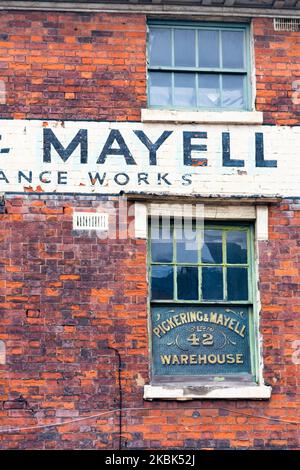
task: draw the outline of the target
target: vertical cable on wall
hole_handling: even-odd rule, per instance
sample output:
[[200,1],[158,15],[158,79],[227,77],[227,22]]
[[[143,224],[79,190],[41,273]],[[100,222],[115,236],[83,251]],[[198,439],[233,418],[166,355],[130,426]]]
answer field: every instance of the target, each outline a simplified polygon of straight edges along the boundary
[[118,381],[119,401],[119,450],[123,449],[122,448],[122,416],[123,400],[123,396],[121,379],[122,363],[121,356],[118,349],[112,346],[108,345],[108,349],[110,349],[114,351],[118,359]]

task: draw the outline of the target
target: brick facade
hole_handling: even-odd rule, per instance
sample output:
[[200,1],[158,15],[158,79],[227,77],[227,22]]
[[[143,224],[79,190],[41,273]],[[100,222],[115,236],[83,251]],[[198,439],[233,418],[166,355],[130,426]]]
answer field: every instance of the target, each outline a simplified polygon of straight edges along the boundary
[[[140,109],[146,106],[146,17],[142,15],[83,13],[29,12],[0,12],[1,79],[5,81],[8,94],[7,104],[1,106],[1,118],[103,120],[140,120]],[[256,101],[258,110],[264,111],[265,123],[283,125],[297,125],[299,121],[299,94],[293,87],[293,82],[299,79],[300,70],[299,61],[300,41],[298,32],[275,32],[272,19],[258,18],[253,20],[257,96]],[[292,95],[298,101],[293,104]]]
[[[100,414],[104,416],[57,427],[1,435],[0,448],[118,448],[119,412],[106,413],[113,408],[118,408],[118,362],[116,353],[110,347],[118,348],[122,361],[121,379],[123,395],[123,446],[129,448],[165,447],[204,448],[299,448],[299,426],[287,423],[297,419],[299,366],[292,363],[293,341],[298,339],[299,331],[299,252],[300,201],[287,200],[271,209],[269,241],[260,243],[261,330],[264,340],[265,379],[273,388],[272,399],[266,402],[237,401],[167,402],[143,402],[143,386],[148,380],[146,242],[142,240],[100,240],[97,236],[72,231],[72,209],[100,208],[104,201],[99,196],[7,196],[4,213],[1,217],[1,309],[3,313],[0,336],[6,341],[8,364],[1,367],[1,423],[11,427],[23,427]],[[25,401],[17,401],[21,395]]]
[[120,120],[140,121],[140,108],[146,106],[146,63],[145,59],[146,31],[145,16],[71,13],[21,12],[1,12],[0,18],[1,32],[0,38],[1,56],[1,77],[6,83],[8,97],[7,104],[2,106],[1,117],[51,119]]
[[[119,439],[119,413],[111,409],[119,407],[118,358],[117,349],[121,357],[121,383],[123,398],[122,425],[122,448],[291,449],[299,448],[299,421],[299,365],[292,361],[293,342],[299,339],[300,287],[300,199],[287,199],[270,207],[269,241],[260,242],[260,260],[261,332],[263,336],[264,378],[273,388],[271,401],[238,401],[144,402],[143,387],[149,380],[147,313],[146,241],[132,238],[125,240],[100,240],[97,235],[72,231],[72,209],[96,209],[107,200],[104,196],[34,194],[21,195],[7,194],[0,208],[0,337],[6,344],[6,365],[0,365],[0,407],[1,427],[20,428],[42,426],[38,428],[0,434],[0,449],[117,449]],[[146,106],[146,19],[144,15],[25,12],[0,12],[1,78],[7,83],[8,103],[1,106],[1,118],[40,119],[140,120],[140,109]],[[265,124],[299,125],[299,106],[291,102],[292,82],[299,77],[300,33],[274,33],[271,19],[255,19],[253,23],[257,82],[257,109],[264,111]],[[84,420],[48,428],[42,425],[88,417]],[[111,204],[117,204],[118,198],[110,197]]]
[[256,18],[253,22],[254,47],[255,55],[256,79],[256,109],[264,112],[264,122],[269,124],[282,125],[299,125],[300,119],[299,101],[300,97],[299,91],[300,87],[299,83],[300,71],[299,59],[300,51],[300,39],[299,32],[274,31],[273,19]]

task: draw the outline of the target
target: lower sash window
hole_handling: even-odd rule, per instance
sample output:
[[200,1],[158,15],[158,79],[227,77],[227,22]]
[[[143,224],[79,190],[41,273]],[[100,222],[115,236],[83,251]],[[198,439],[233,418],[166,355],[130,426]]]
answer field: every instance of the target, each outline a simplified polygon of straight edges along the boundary
[[158,218],[149,224],[150,329],[151,333],[152,383],[173,383],[180,382],[189,383],[213,381],[247,382],[255,383],[257,379],[256,360],[256,343],[254,331],[254,246],[253,227],[249,224],[212,224],[206,223],[198,228],[195,220],[186,225],[175,219],[165,228],[162,219]]

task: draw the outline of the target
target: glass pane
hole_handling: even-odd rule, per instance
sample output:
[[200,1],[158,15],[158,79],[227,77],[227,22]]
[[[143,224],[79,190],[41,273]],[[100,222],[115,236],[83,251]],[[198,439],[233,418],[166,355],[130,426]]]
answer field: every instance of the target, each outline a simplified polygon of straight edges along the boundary
[[152,66],[168,66],[172,65],[172,60],[171,33],[171,29],[161,28],[150,28],[149,35],[149,64]]
[[165,224],[164,216],[161,221],[162,225],[160,225],[159,220],[152,220],[150,228],[151,252],[151,256],[152,262],[169,263],[173,262],[173,231],[171,227],[168,219]]
[[232,264],[238,263],[237,264],[247,263],[247,231],[232,231],[227,233],[227,263]]
[[151,289],[152,299],[162,300],[165,299],[173,299],[173,267],[169,266],[165,266],[161,265],[162,266],[151,266]]
[[176,229],[176,259],[178,263],[198,263],[198,250],[197,237],[196,233],[195,228],[190,225],[186,224],[182,224],[182,227]]
[[183,300],[198,300],[198,267],[177,267],[177,279],[178,299]]
[[149,101],[150,105],[163,106],[170,106],[172,99],[171,84],[172,80],[171,77],[171,73],[159,72],[149,72]]
[[229,267],[231,268],[227,268],[227,288],[228,300],[248,300],[248,272],[247,268],[234,268]]
[[240,31],[222,31],[222,52],[223,68],[228,68],[233,69],[240,68],[244,68],[244,32]]
[[244,97],[244,77],[241,75],[223,75],[222,79],[223,83],[223,106],[226,107],[243,108],[245,104]]
[[223,276],[222,267],[203,267],[202,270],[202,294],[203,300],[223,300]]
[[217,107],[221,106],[220,93],[220,80],[218,74],[199,74],[198,78],[199,82],[199,105],[207,107]]
[[171,241],[162,240],[160,241],[152,241],[151,244],[151,253],[152,261],[155,262],[165,262],[167,263],[172,262],[173,258],[173,245]]
[[199,51],[199,67],[214,67],[218,68],[220,66],[219,41],[219,31],[198,31]]
[[207,263],[214,264],[218,264],[222,263],[222,230],[204,230],[204,243],[202,249],[202,262]]
[[195,31],[186,29],[174,29],[174,56],[175,66],[186,67],[195,67],[196,63],[195,62]]
[[196,101],[195,78],[195,74],[185,73],[175,73],[174,78],[174,105],[182,107],[196,107]]

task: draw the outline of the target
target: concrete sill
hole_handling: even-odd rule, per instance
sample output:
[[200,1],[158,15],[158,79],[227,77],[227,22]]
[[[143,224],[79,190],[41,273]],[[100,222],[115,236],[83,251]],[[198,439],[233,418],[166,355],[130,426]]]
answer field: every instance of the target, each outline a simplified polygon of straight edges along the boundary
[[180,111],[172,110],[150,109],[141,109],[141,122],[157,123],[159,122],[182,123],[191,123],[214,124],[229,124],[252,125],[261,125],[263,122],[263,113],[255,111]]
[[220,385],[216,386],[211,385],[197,386],[164,385],[163,385],[144,385],[144,400],[152,400],[156,399],[165,400],[176,400],[181,401],[197,399],[233,399],[256,400],[265,400],[270,399],[272,389],[270,386],[260,385],[248,385],[221,387]]

